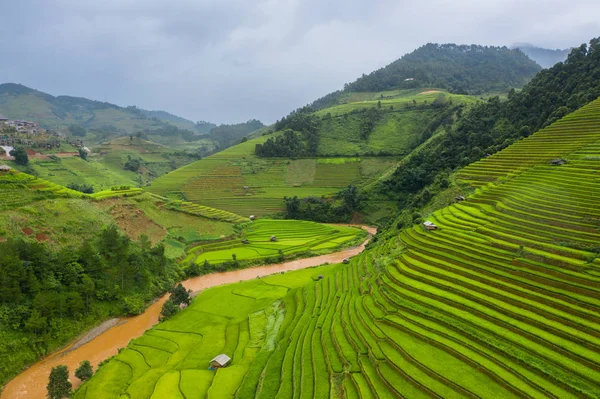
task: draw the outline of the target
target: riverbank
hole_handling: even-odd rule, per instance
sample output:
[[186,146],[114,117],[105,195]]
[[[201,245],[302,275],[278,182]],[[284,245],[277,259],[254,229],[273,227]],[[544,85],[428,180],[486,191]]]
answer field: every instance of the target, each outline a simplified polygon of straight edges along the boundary
[[[95,329],[97,334],[91,330],[76,342],[65,349],[47,357],[29,368],[8,383],[1,394],[0,399],[22,399],[26,398],[41,399],[46,398],[46,383],[51,368],[61,364],[67,365],[72,374],[82,360],[89,360],[96,369],[98,363],[118,353],[118,349],[126,346],[131,339],[141,336],[146,330],[158,323],[158,318],[162,305],[167,298],[166,294],[148,307],[143,314],[125,319],[121,319],[113,326],[103,331],[98,325]],[[206,275],[192,278],[182,282],[185,287],[195,292],[218,285],[229,284],[277,273],[317,266],[326,263],[341,263],[345,258],[354,256],[362,252],[370,239],[370,236],[358,246],[333,253],[281,263]],[[371,234],[375,234],[377,229],[367,226],[360,226]],[[79,384],[79,380],[71,375],[71,379],[75,389]],[[92,337],[89,341],[83,343],[85,337]],[[76,348],[72,348],[78,343],[82,343]]]

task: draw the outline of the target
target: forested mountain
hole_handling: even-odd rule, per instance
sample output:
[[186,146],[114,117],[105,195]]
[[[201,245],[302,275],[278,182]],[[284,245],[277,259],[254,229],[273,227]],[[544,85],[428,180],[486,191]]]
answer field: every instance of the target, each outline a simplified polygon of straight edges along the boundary
[[159,128],[168,123],[182,129],[195,129],[195,123],[162,111],[145,111],[134,106],[122,107],[110,103],[91,100],[84,98],[68,96],[53,96],[27,87],[19,84],[7,83],[0,85],[0,113],[11,119],[18,119],[29,120],[39,123],[43,128],[64,130],[73,125],[81,126],[87,129],[115,130],[125,133],[134,133],[139,130]]
[[537,63],[544,68],[549,68],[556,64],[556,63],[565,61],[571,49],[555,49],[555,50],[537,47],[533,45],[529,44],[518,44],[514,46],[520,50]]
[[522,86],[540,70],[539,66],[518,49],[509,49],[505,47],[493,47],[473,45],[439,44],[429,43],[408,54],[386,66],[345,85],[343,90],[332,93],[314,102],[312,106],[318,109],[334,104],[343,93],[354,92],[373,92],[400,89],[434,87],[448,90],[453,93],[478,95],[486,92],[507,91],[511,88],[518,88]]
[[143,136],[165,145],[179,144],[193,142],[212,142],[211,147],[222,149],[234,144],[252,131],[264,126],[260,121],[254,120],[239,124],[219,125],[204,121],[194,122],[164,111],[146,111],[135,106],[121,107],[110,103],[69,96],[53,96],[16,83],[0,84],[0,113],[11,119],[30,120],[47,129],[57,130],[83,139],[86,144],[103,142],[122,136],[135,134]]
[[244,123],[232,124],[223,124],[214,127],[209,131],[208,137],[214,140],[218,143],[220,149],[226,148],[240,141],[244,137],[254,131],[266,127],[260,120],[252,119]]
[[391,178],[379,186],[379,191],[387,195],[391,193],[404,204],[421,205],[431,197],[432,192],[415,194],[430,184],[443,180],[454,170],[507,147],[518,139],[525,137],[554,122],[600,96],[600,40],[596,38],[590,41],[589,45],[584,44],[572,50],[566,61],[540,72],[520,92],[510,91],[507,101],[501,101],[497,97],[478,103],[467,109],[458,108],[446,110],[459,119],[453,124],[451,114],[444,125],[445,133],[430,142],[398,167]]

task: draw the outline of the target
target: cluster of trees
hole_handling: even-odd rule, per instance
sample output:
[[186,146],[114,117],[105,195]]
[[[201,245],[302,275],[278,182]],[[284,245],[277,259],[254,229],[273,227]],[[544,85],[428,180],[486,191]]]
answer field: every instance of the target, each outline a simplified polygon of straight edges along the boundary
[[19,165],[23,165],[24,166],[28,165],[29,161],[28,155],[24,147],[17,147],[10,151],[9,155],[15,158],[15,162]]
[[224,149],[240,142],[240,140],[252,132],[265,126],[260,120],[252,119],[244,123],[232,124],[223,124],[211,129],[208,137],[217,142],[220,149]]
[[161,310],[160,321],[168,319],[173,316],[180,311],[182,307],[181,305],[188,306],[191,302],[191,290],[186,290],[180,282],[176,287],[172,288],[169,292],[170,296],[167,301],[163,305]]
[[406,200],[433,182],[440,173],[448,173],[456,168],[465,166],[488,154],[492,154],[548,125],[600,96],[600,39],[593,39],[589,45],[583,45],[572,50],[567,60],[539,73],[519,92],[511,91],[507,102],[495,97],[474,106],[465,111],[461,108],[452,108],[458,118],[451,129],[451,116],[446,114],[431,123],[440,123],[446,127],[446,134],[430,143],[404,163],[381,188],[381,192],[393,192],[402,200]]
[[[69,380],[69,371],[67,366],[63,365],[60,365],[52,368],[47,386],[47,397],[50,399],[60,399],[72,397],[72,384]],[[75,376],[83,382],[89,380],[93,374],[93,368],[89,360],[83,360],[75,372]]]
[[73,190],[88,194],[90,194],[94,193],[94,189],[93,186],[84,183],[80,184],[75,183],[71,183],[67,185],[67,187]]
[[125,170],[129,170],[134,172],[138,171],[142,164],[140,160],[136,158],[132,158],[131,155],[128,155],[128,160],[125,162],[124,167]]
[[309,197],[300,200],[297,196],[291,197],[284,197],[286,208],[286,218],[291,219],[308,220],[325,223],[338,222],[349,222],[352,218],[353,213],[361,208],[362,195],[356,186],[350,185],[337,194],[335,198],[325,199],[327,198]]
[[438,44],[429,43],[408,54],[386,66],[367,75],[363,75],[355,81],[344,85],[344,89],[329,94],[313,102],[310,106],[318,110],[337,104],[346,92],[374,92],[398,89],[407,89],[419,87],[433,87],[442,88],[458,94],[477,94],[496,91],[505,91],[513,87],[521,87],[542,68],[518,49],[509,49],[505,47],[493,47],[472,45]]
[[376,123],[378,122],[382,115],[381,108],[381,103],[379,100],[377,108],[369,108],[364,111],[361,115],[360,128],[360,134],[362,139],[366,140],[375,127]]
[[255,148],[255,152],[258,156],[267,157],[305,157],[316,156],[319,143],[319,129],[320,121],[318,117],[313,113],[313,109],[309,107],[304,107],[294,111],[287,116],[276,122],[275,127],[276,131],[284,130],[284,134],[275,138],[270,138],[263,144],[257,144]]
[[505,47],[494,47],[474,45],[436,44],[429,43],[395,61],[387,66],[362,77],[344,87],[344,91],[382,91],[400,88],[421,87],[437,87],[461,94],[478,94],[498,90],[507,90],[512,87],[520,87],[524,84],[542,68],[517,49],[509,49]]
[[52,347],[68,340],[81,329],[109,314],[140,314],[148,302],[172,286],[182,276],[179,267],[166,257],[162,244],[153,247],[145,235],[136,243],[120,233],[115,226],[103,230],[93,239],[56,251],[44,244],[16,239],[0,242],[0,383],[22,368],[24,364],[12,361],[13,357],[34,359],[47,353]]

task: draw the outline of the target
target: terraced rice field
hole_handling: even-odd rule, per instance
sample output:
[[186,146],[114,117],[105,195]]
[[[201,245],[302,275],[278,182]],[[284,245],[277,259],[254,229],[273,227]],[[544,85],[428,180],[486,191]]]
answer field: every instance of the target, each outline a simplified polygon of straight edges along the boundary
[[[253,155],[256,144],[263,142],[271,136],[264,136],[238,145],[178,169],[155,180],[147,190],[153,193],[170,198],[192,202],[204,206],[221,209],[247,217],[251,215],[262,216],[281,212],[285,210],[283,197],[288,196],[296,196],[300,197],[333,195],[349,184],[359,184],[377,172],[389,166],[389,159],[361,158],[339,158],[339,162],[329,163],[314,159],[291,160],[285,159],[262,159]],[[368,163],[368,168],[361,168],[363,161]]]
[[[305,221],[285,220],[275,220],[261,219],[246,225],[242,238],[213,243],[199,245],[188,249],[187,256],[183,262],[184,266],[193,262],[201,265],[206,261],[215,264],[232,261],[234,254],[238,261],[258,260],[268,258],[277,260],[280,255],[289,256],[310,252],[315,254],[329,252],[350,242],[356,242],[358,237],[362,240],[364,233],[360,229],[349,227],[328,225]],[[276,242],[271,241],[272,236],[276,236]],[[247,244],[243,244],[242,240],[247,240]]]
[[[325,278],[314,282],[290,273],[204,292],[186,311],[147,334],[180,342],[185,336],[191,351],[164,348],[165,354],[144,350],[135,344],[106,366],[78,398],[103,386],[115,393],[105,397],[157,398],[172,388],[167,397],[196,398],[206,397],[269,398],[600,398],[600,123],[600,101],[595,102],[524,141],[466,169],[461,176],[480,188],[465,201],[437,211],[427,217],[440,228],[430,232],[416,225],[362,253],[347,265],[334,266],[321,273]],[[217,353],[233,354],[231,367],[207,373],[208,361]],[[486,165],[505,165],[506,174],[471,173]],[[548,166],[548,157],[567,158],[565,166]],[[130,353],[136,349],[146,360]],[[497,183],[481,184],[502,177]],[[528,147],[519,157],[520,146]]]
[[[275,348],[277,336],[290,329],[290,324],[297,315],[294,298],[304,291],[299,287],[307,285],[316,286],[315,281],[320,274],[326,278],[334,273],[341,266],[335,265],[286,273],[237,284],[217,287],[204,291],[187,309],[166,322],[159,324],[137,339],[100,370],[95,378],[83,386],[74,398],[200,398],[207,397],[220,398],[233,397],[246,375],[256,370],[251,367],[256,363],[266,361]],[[207,369],[212,357],[224,352],[232,358],[232,365],[214,372]]]
[[0,172],[0,209],[9,209],[17,206],[21,206],[37,200],[51,198],[83,197],[86,195],[81,193],[36,177],[13,170],[8,172]]

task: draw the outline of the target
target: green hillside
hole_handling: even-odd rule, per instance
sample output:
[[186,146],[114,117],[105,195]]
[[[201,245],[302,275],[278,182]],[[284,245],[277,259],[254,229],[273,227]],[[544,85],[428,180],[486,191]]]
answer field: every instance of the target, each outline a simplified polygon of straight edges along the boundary
[[406,55],[388,65],[345,85],[344,89],[329,94],[312,103],[313,108],[319,109],[340,103],[353,93],[376,92],[419,88],[436,87],[447,90],[453,93],[479,95],[491,92],[506,92],[512,88],[520,88],[542,68],[519,50],[502,47],[429,43]]
[[225,210],[246,216],[271,214],[284,211],[283,196],[295,196],[302,197],[315,196],[320,197],[334,194],[350,184],[357,184],[389,166],[389,160],[384,158],[363,158],[277,159],[262,159],[254,155],[255,145],[266,141],[270,136],[264,136],[232,147],[169,173],[155,180],[147,190],[154,193],[177,199],[181,199]]
[[[76,398],[91,398],[101,391],[108,397],[152,398],[179,391],[174,397],[290,398],[295,397],[383,398],[460,397],[599,398],[600,388],[600,349],[598,338],[600,334],[600,224],[597,198],[600,193],[600,99],[495,155],[462,169],[458,179],[477,188],[466,200],[425,215],[438,229],[431,231],[418,224],[374,245],[348,264],[294,272],[203,291],[188,309],[134,341],[78,392]],[[230,367],[208,371],[209,360],[221,352],[233,357]],[[559,167],[549,163],[557,157],[567,162]]]
[[[394,165],[397,159],[408,154],[437,130],[441,124],[440,118],[458,108],[476,102],[472,96],[452,95],[436,90],[411,90],[394,93],[380,93],[379,98],[385,94],[389,97],[383,100],[366,100],[337,106],[306,114],[305,118],[311,119],[316,127],[318,139],[317,151],[313,154],[302,155],[298,158],[289,156],[261,157],[256,155],[256,146],[282,137],[290,125],[285,118],[273,127],[274,133],[265,132],[263,136],[242,143],[160,177],[147,188],[150,192],[226,210],[243,215],[265,215],[285,211],[283,198],[296,196],[300,198],[332,196],[350,184],[360,185],[369,181]],[[374,120],[366,136],[363,130],[364,120]],[[375,116],[370,115],[369,110],[374,110]]]
[[[67,96],[60,96],[56,97],[21,85],[8,83],[0,85],[0,112],[9,118],[16,119],[31,120],[38,123],[44,128],[61,130],[65,130],[72,125],[84,126],[89,129],[96,129],[101,131],[113,128],[119,131],[130,133],[146,129],[154,129],[164,126],[165,120],[147,116],[143,111],[133,107],[120,107],[114,104]],[[187,130],[194,124],[190,121],[183,123],[179,120],[168,120],[174,125]]]
[[243,123],[222,125],[218,126],[208,122],[201,121],[196,123],[164,111],[147,111],[134,106],[122,107],[109,103],[68,96],[53,96],[18,84],[6,83],[0,85],[0,113],[10,119],[32,121],[38,123],[42,128],[60,131],[65,134],[83,140],[86,145],[102,143],[121,136],[135,134],[179,150],[203,148],[202,155],[231,146],[253,131],[264,126],[260,121],[253,120]]

